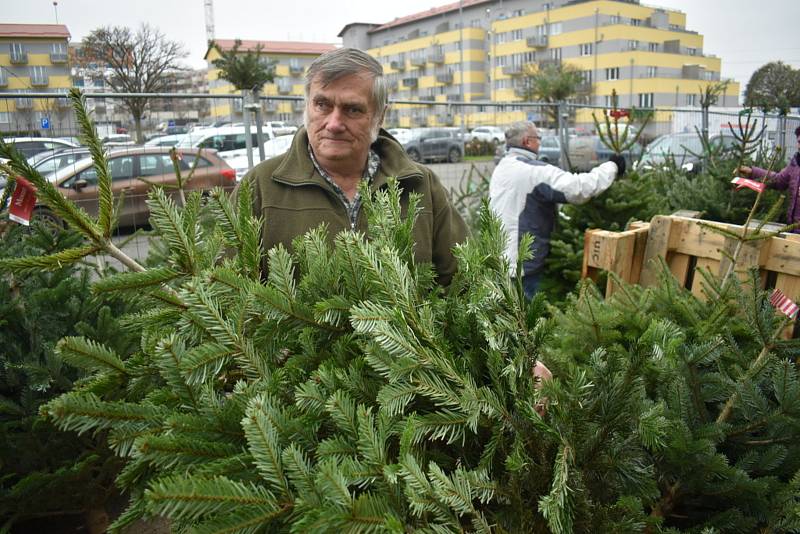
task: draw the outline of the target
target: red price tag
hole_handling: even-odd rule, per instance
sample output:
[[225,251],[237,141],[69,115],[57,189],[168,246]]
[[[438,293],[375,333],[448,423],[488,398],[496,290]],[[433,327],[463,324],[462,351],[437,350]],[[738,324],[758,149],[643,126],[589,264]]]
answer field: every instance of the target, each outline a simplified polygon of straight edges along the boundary
[[30,221],[36,201],[36,190],[35,186],[25,179],[21,177],[17,177],[14,191],[11,198],[11,202],[9,210],[9,218],[14,221],[24,225],[29,225]]
[[743,188],[748,188],[757,192],[763,192],[766,188],[766,184],[755,180],[747,179],[740,177],[736,177],[731,180],[732,184],[736,185],[736,191],[740,190]]

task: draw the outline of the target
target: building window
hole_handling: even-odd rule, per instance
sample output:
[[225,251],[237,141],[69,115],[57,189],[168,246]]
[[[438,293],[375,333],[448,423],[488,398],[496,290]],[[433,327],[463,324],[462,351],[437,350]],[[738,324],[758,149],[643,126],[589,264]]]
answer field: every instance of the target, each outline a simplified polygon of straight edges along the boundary
[[704,71],[702,75],[702,79],[708,81],[713,81],[715,78],[715,72],[713,71],[706,71],[708,70]]
[[562,24],[561,22],[558,22],[554,23],[550,23],[549,26],[549,35],[558,35],[562,33]]
[[605,69],[606,71],[606,79],[609,80],[619,80],[620,72],[620,71],[619,67],[615,67],[613,68],[609,68]]
[[658,52],[659,43],[651,42],[648,44],[648,51],[651,52]]
[[633,26],[641,26],[642,24],[642,20],[640,19],[631,18],[630,20],[630,24]]
[[477,28],[481,27],[481,20],[479,19],[472,19],[470,23],[470,27],[475,28]]
[[614,107],[615,103],[614,101],[613,103],[613,96],[611,95],[605,95],[604,98],[604,103],[605,107],[610,108]]
[[652,108],[654,101],[654,93],[638,93],[639,108]]
[[581,76],[583,83],[590,85],[592,84],[593,76],[593,71],[589,70],[583,70],[585,71],[581,71]]
[[691,56],[695,56],[696,54],[696,48],[692,47],[688,47],[687,50],[687,54]]
[[498,56],[497,59],[497,66],[499,67],[503,67],[507,65],[507,56]]
[[507,42],[508,35],[507,32],[496,33],[496,44],[502,44]]
[[550,58],[551,59],[556,61],[560,61],[562,58],[562,50],[559,46],[558,48],[552,48],[549,50]]
[[511,33],[511,40],[514,41],[518,41],[523,40],[523,33],[522,29],[516,29],[518,30],[513,30]]
[[56,42],[58,43],[52,43],[52,53],[55,54],[66,54],[66,46],[65,44],[61,42]]
[[695,94],[687,94],[686,97],[686,105],[689,106],[696,106],[696,99],[697,95]]
[[10,124],[10,112],[0,112],[0,124]]
[[628,50],[637,50],[638,48],[639,43],[638,40],[628,40]]
[[620,24],[621,22],[621,17],[618,15],[612,15],[610,18],[610,24]]
[[593,43],[585,43],[579,45],[579,55],[582,56],[588,56],[593,54]]
[[653,78],[657,77],[657,67],[655,66],[648,66],[647,69],[647,77],[649,78]]
[[517,17],[524,16],[525,12],[523,9],[518,9],[513,11],[512,12],[512,17]]

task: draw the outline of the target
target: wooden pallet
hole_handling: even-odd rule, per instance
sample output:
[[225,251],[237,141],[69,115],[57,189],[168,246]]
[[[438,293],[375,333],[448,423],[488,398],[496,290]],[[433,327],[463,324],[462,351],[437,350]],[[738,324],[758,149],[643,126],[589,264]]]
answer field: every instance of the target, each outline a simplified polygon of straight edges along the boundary
[[[649,222],[633,222],[625,232],[612,232],[601,230],[588,230],[585,235],[582,276],[595,279],[600,270],[613,272],[626,282],[649,286],[656,285],[660,267],[658,258],[663,258],[672,274],[682,285],[700,298],[704,298],[699,276],[695,276],[697,269],[706,267],[712,274],[721,275],[730,268],[729,257],[738,241],[710,230],[707,226],[717,226],[735,233],[741,233],[742,226],[699,220],[696,212],[679,212],[670,216],[656,216]],[[777,236],[745,244],[734,271],[743,278],[751,267],[756,267],[760,270],[762,288],[778,288],[795,301],[800,301],[800,235],[783,233]],[[606,288],[606,297],[616,290],[610,278]]]

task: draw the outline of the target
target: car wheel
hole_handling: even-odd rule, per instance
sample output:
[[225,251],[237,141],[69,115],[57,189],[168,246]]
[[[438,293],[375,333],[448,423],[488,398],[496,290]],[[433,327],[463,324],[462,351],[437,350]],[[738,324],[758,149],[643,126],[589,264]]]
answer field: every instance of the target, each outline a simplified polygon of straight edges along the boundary
[[458,149],[454,147],[449,150],[448,155],[448,161],[451,163],[456,163],[460,161],[461,159],[461,153]]
[[539,158],[539,162],[540,161],[544,163],[550,163],[549,158],[546,156],[542,156],[544,157]]
[[33,213],[32,220],[40,222],[43,225],[54,230],[63,230],[65,226],[64,221],[49,209],[45,208],[36,208]]
[[411,160],[418,163],[421,161],[421,157],[419,151],[415,149],[411,149],[406,152]]
[[500,144],[500,140],[497,138],[493,138],[493,140],[492,140],[495,145],[499,145]]

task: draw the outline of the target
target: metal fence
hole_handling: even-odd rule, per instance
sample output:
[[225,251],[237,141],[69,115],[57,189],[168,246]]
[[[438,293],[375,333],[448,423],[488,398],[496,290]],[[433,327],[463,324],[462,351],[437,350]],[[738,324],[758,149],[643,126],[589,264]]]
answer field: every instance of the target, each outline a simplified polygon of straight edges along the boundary
[[[116,155],[137,149],[124,145],[126,134],[137,140],[137,123],[126,105],[126,100],[148,98],[148,109],[138,124],[142,141],[200,125],[238,125],[280,121],[295,125],[302,124],[305,103],[302,97],[281,94],[262,96],[251,101],[239,95],[181,94],[125,95],[109,93],[86,93],[87,104],[100,137],[106,139]],[[384,123],[385,127],[451,127],[466,131],[478,126],[489,125],[502,127],[519,120],[533,120],[543,129],[551,129],[560,141],[562,152],[568,152],[571,141],[577,136],[593,134],[596,120],[602,121],[605,108],[572,103],[514,102],[464,102],[441,100],[441,96],[431,95],[428,101],[392,101]],[[4,137],[33,136],[44,142],[51,138],[65,138],[76,143],[80,129],[69,101],[64,93],[7,93],[0,93],[0,132]],[[642,133],[643,145],[662,134],[708,130],[712,134],[736,129],[745,111],[738,108],[675,108],[653,109],[652,119]],[[787,157],[794,153],[794,131],[800,124],[800,116],[785,117],[753,111],[752,116],[765,131],[765,137],[771,145],[784,147]],[[490,175],[493,169],[492,158],[455,164],[433,164],[434,169],[448,188],[455,190],[464,187],[465,182]],[[254,163],[260,161],[258,137],[254,126],[250,136],[242,135]],[[144,199],[136,195],[128,195],[124,202],[142,204]],[[131,225],[136,229],[146,223],[146,217],[142,217]],[[46,150],[54,154],[60,148],[54,144]],[[213,146],[218,149],[234,147]]]

